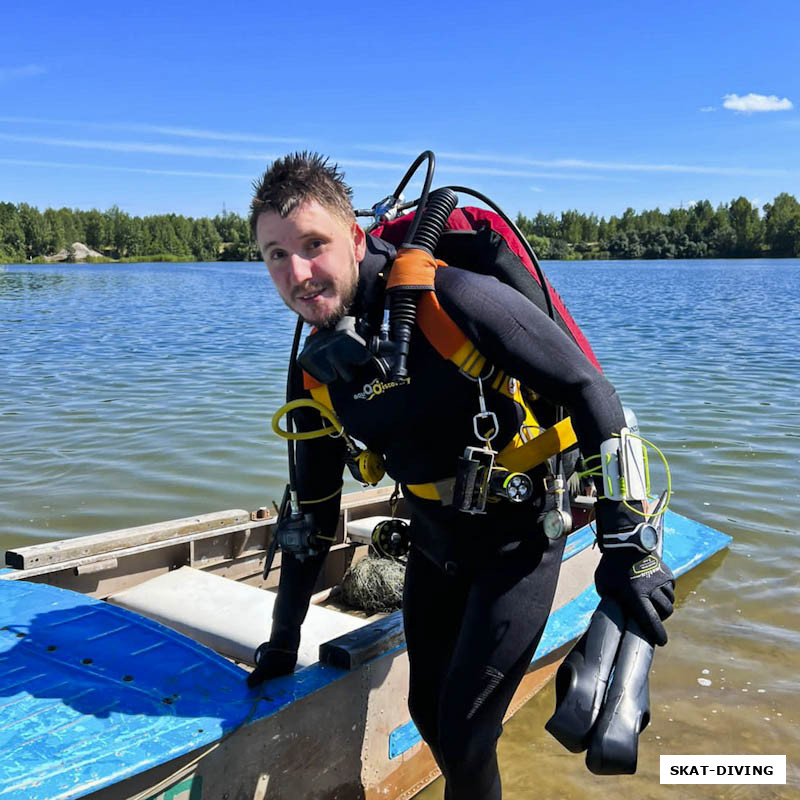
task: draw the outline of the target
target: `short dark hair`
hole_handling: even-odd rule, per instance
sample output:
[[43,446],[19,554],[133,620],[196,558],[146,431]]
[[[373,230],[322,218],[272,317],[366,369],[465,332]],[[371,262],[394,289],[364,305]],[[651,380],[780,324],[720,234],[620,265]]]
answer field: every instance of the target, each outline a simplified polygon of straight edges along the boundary
[[348,225],[355,220],[351,199],[353,190],[344,182],[344,175],[339,169],[337,164],[329,164],[327,158],[315,152],[304,151],[290,154],[273,162],[259,180],[253,182],[254,193],[250,211],[250,225],[254,238],[258,217],[264,212],[276,212],[284,219],[297,207],[310,200],[315,200],[337,216]]

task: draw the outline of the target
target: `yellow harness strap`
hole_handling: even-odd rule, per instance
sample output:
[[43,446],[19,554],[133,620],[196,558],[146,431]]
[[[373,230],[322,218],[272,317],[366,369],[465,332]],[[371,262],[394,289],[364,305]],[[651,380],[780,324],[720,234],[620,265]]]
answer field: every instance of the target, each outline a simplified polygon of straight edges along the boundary
[[311,395],[314,400],[334,412],[334,410],[329,391],[328,386],[324,384],[318,384],[309,389]]
[[439,490],[436,484],[432,483],[428,483],[424,484],[408,484],[406,488],[416,496],[422,499],[440,501],[442,498]]
[[[541,435],[521,445],[517,444],[518,435],[498,455],[497,460],[500,465],[513,472],[526,472],[543,463],[549,458],[577,443],[577,439],[571,424],[571,420],[568,417],[545,431]],[[455,479],[449,478],[435,483],[415,484],[408,484],[407,488],[414,494],[422,499],[442,501],[447,495],[452,496]]]
[[513,472],[526,472],[543,463],[549,458],[563,451],[577,443],[577,438],[571,424],[571,419],[568,417],[554,425],[535,438],[520,446],[514,447],[514,441],[510,442],[498,455],[497,461],[504,467]]

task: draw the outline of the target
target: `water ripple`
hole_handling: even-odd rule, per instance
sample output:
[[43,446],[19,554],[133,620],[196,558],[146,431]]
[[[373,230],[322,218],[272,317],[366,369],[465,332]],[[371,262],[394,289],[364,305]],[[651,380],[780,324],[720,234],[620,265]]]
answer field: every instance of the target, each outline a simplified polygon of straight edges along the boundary
[[[800,350],[800,261],[559,263],[546,265],[550,278],[582,326],[624,402],[636,409],[644,435],[658,443],[669,459],[675,487],[674,509],[734,535],[732,550],[693,572],[679,585],[679,609],[669,624],[671,644],[658,656],[653,681],[654,729],[677,752],[707,752],[709,736],[745,753],[780,734],[780,752],[800,750],[800,734],[785,722],[800,717],[798,592],[800,495],[800,405],[797,398]],[[294,320],[270,289],[264,267],[257,264],[11,266],[0,274],[0,331],[6,380],[0,384],[0,540],[6,545],[94,532],[231,508],[251,509],[279,499],[286,472],[284,447],[268,430],[269,415],[281,404]],[[552,708],[547,692],[521,715],[522,738],[504,737],[502,745],[541,748],[533,775],[519,759],[510,772],[511,797],[528,797],[527,787],[542,780],[541,764],[573,777],[554,788],[551,796],[583,797],[595,791],[575,760],[542,741],[541,724]],[[777,712],[748,687],[765,684],[782,705]],[[659,751],[648,731],[642,753],[644,771]],[[650,780],[640,786],[642,797],[671,797]],[[712,688],[703,690],[695,681],[702,668],[711,670]],[[730,717],[725,727],[713,724],[711,706]],[[537,723],[527,731],[525,713]],[[612,780],[609,789],[629,786]]]

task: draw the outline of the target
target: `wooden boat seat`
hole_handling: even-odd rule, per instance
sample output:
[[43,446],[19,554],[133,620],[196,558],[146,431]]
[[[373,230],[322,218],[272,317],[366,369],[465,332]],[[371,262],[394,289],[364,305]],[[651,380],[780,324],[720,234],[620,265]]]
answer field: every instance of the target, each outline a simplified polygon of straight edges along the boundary
[[[269,638],[275,593],[203,571],[185,566],[109,596],[108,601],[157,621],[241,663],[254,664],[253,655],[257,645]],[[365,625],[365,620],[332,609],[311,605],[302,629],[302,638],[298,655],[298,668],[319,661],[319,645]]]

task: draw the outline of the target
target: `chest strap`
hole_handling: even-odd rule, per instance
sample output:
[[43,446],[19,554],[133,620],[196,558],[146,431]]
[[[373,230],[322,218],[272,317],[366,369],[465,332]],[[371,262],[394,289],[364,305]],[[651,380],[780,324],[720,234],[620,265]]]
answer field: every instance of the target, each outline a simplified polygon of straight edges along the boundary
[[[566,418],[524,444],[516,445],[516,437],[498,454],[497,462],[511,472],[526,472],[542,464],[549,458],[567,449],[577,443],[577,438],[572,427],[570,419]],[[416,496],[424,499],[441,501],[446,504],[451,502],[455,483],[455,477],[431,483],[417,484],[408,484],[407,488]]]

